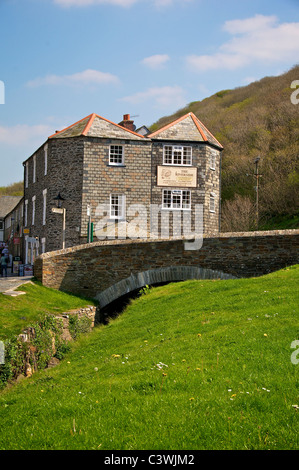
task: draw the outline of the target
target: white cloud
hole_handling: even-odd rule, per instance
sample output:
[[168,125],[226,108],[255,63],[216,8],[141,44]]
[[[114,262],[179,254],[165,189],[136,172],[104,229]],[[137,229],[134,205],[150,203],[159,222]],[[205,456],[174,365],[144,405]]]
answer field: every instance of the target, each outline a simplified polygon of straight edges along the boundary
[[9,145],[14,146],[19,146],[30,145],[34,146],[39,145],[47,139],[49,135],[53,134],[53,128],[46,124],[34,125],[18,124],[13,126],[0,126],[0,143]]
[[80,7],[84,7],[94,5],[114,5],[124,7],[129,7],[136,3],[136,2],[140,0],[54,0],[54,3],[62,7],[73,7],[71,6]]
[[203,71],[221,69],[226,69],[233,70],[253,63],[259,61],[266,63],[272,63],[284,61],[291,61],[296,62],[299,54],[299,23],[285,23],[279,24],[278,19],[274,16],[269,16],[257,15],[249,19],[227,21],[224,25],[223,29],[233,36],[229,41],[221,45],[216,53],[211,55],[192,55],[187,58],[187,62],[194,70]]
[[194,0],[153,0],[155,6],[159,8],[160,7],[165,7],[173,5],[176,3],[179,4],[187,3],[192,1]]
[[163,87],[156,87],[150,88],[145,91],[136,93],[136,94],[122,98],[122,101],[128,102],[134,104],[142,104],[148,102],[159,108],[166,109],[170,107],[175,109],[176,108],[186,104],[185,91],[181,87],[177,86],[165,86]]
[[152,69],[160,69],[164,64],[170,60],[169,56],[165,54],[158,54],[143,59],[141,62],[143,64],[148,67]]
[[[84,7],[96,5],[108,5],[124,7],[130,7],[137,3],[139,3],[144,0],[53,0],[55,4],[56,4],[62,7]],[[171,6],[175,4],[179,4],[186,3],[193,1],[194,0],[146,0],[153,3],[156,8]]]
[[44,77],[39,77],[35,79],[28,82],[27,86],[31,87],[35,87],[45,85],[74,85],[78,84],[85,85],[97,85],[113,83],[118,83],[119,79],[115,75],[98,71],[97,70],[87,69],[87,70],[69,75],[48,75]]
[[270,16],[258,15],[258,14],[253,17],[241,20],[229,20],[224,23],[223,29],[231,34],[242,34],[249,33],[260,30],[264,28],[269,28],[277,22],[277,19],[275,15]]

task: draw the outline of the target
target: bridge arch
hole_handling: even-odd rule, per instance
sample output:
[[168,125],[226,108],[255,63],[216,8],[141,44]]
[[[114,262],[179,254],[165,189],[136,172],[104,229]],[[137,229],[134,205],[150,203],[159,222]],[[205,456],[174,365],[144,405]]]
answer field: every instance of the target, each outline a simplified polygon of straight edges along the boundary
[[135,274],[132,273],[129,277],[118,282],[103,291],[96,294],[95,298],[99,303],[100,308],[103,308],[119,298],[125,295],[142,288],[147,285],[152,285],[176,281],[181,281],[195,279],[235,279],[236,277],[221,271],[192,266],[171,266],[169,267],[163,267],[149,270]]

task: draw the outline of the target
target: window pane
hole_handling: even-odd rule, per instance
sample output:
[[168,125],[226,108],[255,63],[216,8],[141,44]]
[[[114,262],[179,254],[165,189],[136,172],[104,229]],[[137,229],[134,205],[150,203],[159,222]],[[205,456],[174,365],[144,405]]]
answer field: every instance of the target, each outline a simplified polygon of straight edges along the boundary
[[191,147],[184,147],[183,160],[183,164],[186,165],[191,165]]
[[172,194],[172,206],[174,209],[181,208],[181,194],[174,193],[176,194]]
[[164,146],[163,162],[164,164],[183,165],[191,165],[192,163],[192,148],[190,147],[176,146]]
[[163,208],[168,209],[190,209],[191,207],[191,192],[188,190],[164,190],[163,193]]
[[181,165],[182,164],[183,152],[183,147],[173,147],[173,164]]
[[170,146],[165,146],[164,149],[164,164],[172,164],[172,147]]
[[191,207],[191,196],[190,191],[182,191],[182,208],[185,209],[190,209]]
[[213,212],[215,211],[215,198],[212,194],[210,197],[210,211],[214,211]]
[[166,208],[171,208],[171,191],[168,190],[164,190],[163,193],[163,207]]
[[110,197],[110,217],[112,218],[119,219],[123,218],[124,214],[124,195],[118,194],[111,194]]
[[115,145],[111,145],[110,148],[110,155],[109,162],[113,164],[122,164],[123,162],[123,146]]
[[210,156],[210,167],[211,169],[215,169],[216,157],[216,155],[214,151],[212,149],[212,152]]

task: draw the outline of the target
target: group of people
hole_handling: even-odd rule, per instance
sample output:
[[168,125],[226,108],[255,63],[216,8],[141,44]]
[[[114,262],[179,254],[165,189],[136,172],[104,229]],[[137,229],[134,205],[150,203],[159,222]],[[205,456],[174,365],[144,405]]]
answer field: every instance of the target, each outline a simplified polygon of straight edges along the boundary
[[1,265],[1,275],[3,278],[4,274],[6,278],[7,276],[7,269],[9,261],[9,252],[7,247],[6,247],[2,250],[1,257],[1,261],[0,259]]

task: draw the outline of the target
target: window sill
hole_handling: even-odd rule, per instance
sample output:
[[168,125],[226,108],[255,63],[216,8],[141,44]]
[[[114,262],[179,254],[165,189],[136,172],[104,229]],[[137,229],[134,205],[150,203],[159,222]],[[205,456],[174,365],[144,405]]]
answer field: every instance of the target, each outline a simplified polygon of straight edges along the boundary
[[117,167],[115,168],[120,167],[126,167],[126,165],[124,164],[114,164],[110,163],[106,165],[109,167],[115,167],[113,168]]
[[187,211],[191,211],[191,208],[166,208],[162,207],[161,210],[172,211],[182,211],[180,210]]
[[171,166],[186,167],[191,167],[193,166],[191,162],[191,164],[186,164],[170,163],[164,163],[164,161],[162,165],[165,166]]

